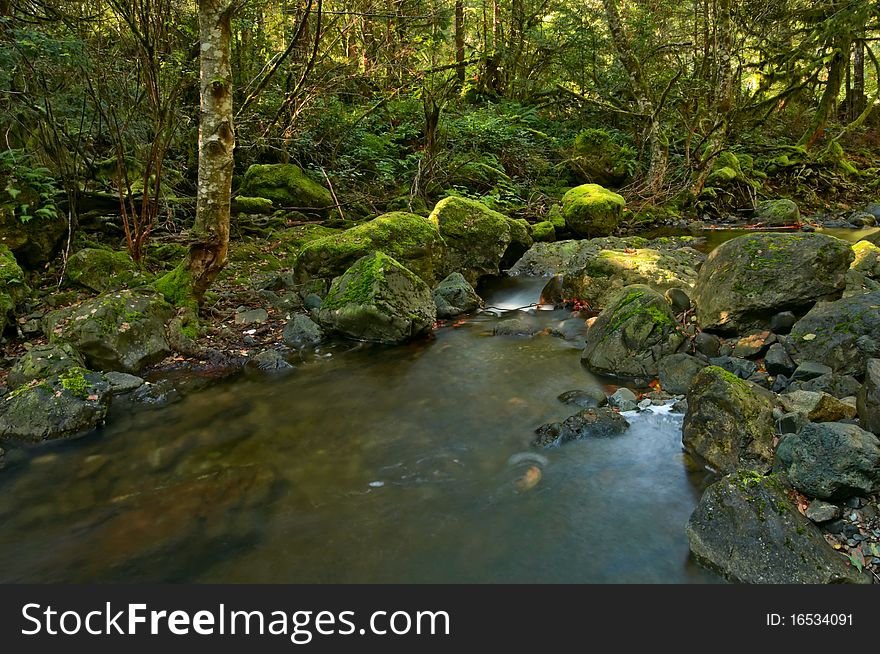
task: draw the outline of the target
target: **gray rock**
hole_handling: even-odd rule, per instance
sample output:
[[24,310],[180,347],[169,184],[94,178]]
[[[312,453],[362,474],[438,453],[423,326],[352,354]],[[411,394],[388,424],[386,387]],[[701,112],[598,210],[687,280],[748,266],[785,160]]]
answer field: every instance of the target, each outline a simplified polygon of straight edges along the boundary
[[690,298],[682,288],[674,287],[667,290],[665,294],[665,297],[676,313],[681,313],[690,309],[692,305]]
[[109,386],[102,375],[80,368],[72,368],[64,372],[44,380],[37,384],[24,386],[7,396],[0,405],[0,438],[35,443],[55,439],[75,436],[89,431],[103,423],[109,406],[111,396]]
[[753,331],[739,339],[736,344],[732,353],[733,356],[743,358],[755,358],[766,352],[769,347],[777,341],[775,335],[768,331],[764,330]]
[[696,351],[708,357],[716,357],[720,355],[721,342],[720,338],[713,334],[706,332],[699,332],[696,336],[694,340]]
[[712,252],[699,272],[692,299],[696,305],[698,322],[703,329],[740,331],[769,322],[770,317],[780,311],[806,307],[825,297],[841,295],[846,283],[845,276],[854,257],[851,247],[844,241],[822,234],[792,234],[761,233],[746,235],[727,241]]
[[655,378],[659,372],[658,364],[661,359],[680,350],[687,339],[679,328],[671,308],[663,296],[645,285],[626,286],[613,297],[607,308],[603,310],[587,333],[585,347],[581,356],[582,363],[592,372],[604,375],[642,380]]
[[788,334],[793,326],[796,322],[797,318],[793,312],[789,311],[785,311],[775,314],[770,321],[770,327],[771,331],[777,334]]
[[259,308],[257,309],[247,310],[236,313],[234,320],[235,324],[244,326],[254,324],[262,324],[268,321],[268,313],[265,309]]
[[757,371],[758,367],[754,361],[728,356],[721,356],[723,357],[710,358],[710,363],[714,366],[718,366],[742,379],[747,379]]
[[43,379],[57,375],[69,369],[77,367],[82,368],[85,364],[82,357],[71,345],[64,343],[51,343],[35,346],[16,361],[7,377],[7,384],[11,390],[35,380]]
[[701,457],[713,468],[723,473],[730,472],[741,467],[746,467],[763,472],[770,470],[773,457],[773,439],[776,433],[772,402],[759,392],[755,386],[716,366],[711,366],[704,369],[697,375],[687,396],[688,412],[685,417],[682,430],[682,443],[686,450]]
[[460,273],[454,272],[445,278],[433,289],[432,293],[437,309],[437,318],[448,318],[475,311],[482,306],[482,301],[474,289]]
[[772,385],[770,390],[775,393],[780,393],[786,390],[789,386],[789,382],[788,378],[784,375],[780,374],[775,379]]
[[791,390],[799,390],[821,392],[827,393],[837,398],[844,398],[858,395],[861,386],[855,378],[849,375],[843,375],[836,373],[827,373],[806,381],[798,381],[791,385]]
[[790,377],[797,367],[780,343],[776,343],[771,345],[765,357],[765,369],[772,375],[783,375]]
[[112,371],[105,374],[105,378],[109,385],[111,394],[117,395],[135,390],[145,383],[143,379],[139,377],[125,373]]
[[307,316],[302,314],[294,314],[284,327],[282,334],[283,342],[290,347],[297,348],[313,347],[319,344],[324,338],[323,329]]
[[637,397],[629,388],[621,387],[614,392],[608,399],[609,406],[619,409],[621,411],[631,411],[637,409]]
[[285,360],[281,353],[276,350],[270,349],[262,351],[248,359],[246,365],[248,369],[257,371],[274,373],[290,371],[295,368]]
[[559,395],[557,399],[562,403],[582,408],[596,408],[604,406],[608,404],[608,399],[603,391],[599,388],[590,390],[573,390],[565,392]]
[[832,373],[831,367],[814,361],[802,361],[797,367],[794,372],[790,377],[792,382],[808,381],[819,377],[825,375]]
[[541,327],[534,324],[523,318],[508,318],[498,322],[492,332],[497,336],[532,336],[543,331]]
[[876,225],[876,218],[872,214],[865,212],[855,212],[849,216],[848,221],[850,224],[856,227],[868,227]]
[[872,434],[854,425],[828,422],[819,424],[811,423],[804,426],[798,433],[785,435],[777,445],[775,469],[784,474],[793,487],[809,496],[824,499],[840,499],[859,494],[877,492],[880,488],[880,441]]
[[543,425],[536,430],[537,436],[533,442],[533,446],[544,447],[554,447],[570,441],[586,438],[604,438],[617,436],[625,432],[629,427],[628,421],[618,413],[607,407],[593,409],[586,409],[568,418],[561,423],[551,423]]
[[659,366],[659,380],[662,388],[669,393],[678,394],[684,394],[688,392],[695,376],[708,364],[700,359],[685,353],[677,353],[666,357],[661,360]]
[[800,212],[796,203],[789,199],[777,199],[764,201],[759,203],[756,209],[756,220],[769,227],[778,227],[796,225],[800,222]]
[[809,421],[804,413],[788,413],[781,416],[777,422],[779,434],[798,433]]
[[818,500],[813,500],[805,511],[806,517],[816,523],[825,523],[840,517],[841,513],[839,506]]
[[730,580],[746,583],[870,583],[870,578],[857,572],[824,539],[820,530],[797,510],[787,496],[785,487],[774,477],[764,478],[748,472],[738,472],[724,478],[708,487],[688,523],[686,530],[691,550],[698,560],[721,573]]
[[855,408],[826,393],[795,390],[778,396],[779,403],[787,413],[800,413],[806,416],[811,422],[835,422],[841,420],[853,418],[856,413]]
[[860,423],[866,429],[876,434],[880,433],[880,359],[875,358],[867,360],[864,384],[859,391],[857,398],[857,407]]
[[322,297],[314,293],[310,293],[303,296],[303,305],[306,310],[313,311],[319,310],[321,307],[323,302]]

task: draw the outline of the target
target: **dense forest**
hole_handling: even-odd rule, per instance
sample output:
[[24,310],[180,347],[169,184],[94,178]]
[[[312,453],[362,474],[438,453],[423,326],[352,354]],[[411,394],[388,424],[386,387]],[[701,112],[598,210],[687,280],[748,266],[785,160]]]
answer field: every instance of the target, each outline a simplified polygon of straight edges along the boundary
[[[262,579],[254,552],[272,550],[272,535],[243,516],[308,514],[322,504],[312,497],[290,509],[283,487],[309,488],[304,469],[276,464],[258,437],[222,436],[245,431],[238,416],[275,392],[310,400],[278,400],[262,414],[330,435],[320,446],[293,430],[303,449],[280,455],[307,461],[329,487],[365,486],[359,472],[334,470],[320,455],[328,448],[344,459],[352,452],[334,441],[346,415],[360,415],[389,441],[357,441],[364,475],[407,423],[423,438],[397,487],[419,479],[457,480],[467,455],[436,454],[432,419],[449,432],[485,429],[487,406],[511,420],[486,437],[511,448],[508,483],[491,493],[493,504],[563,486],[543,448],[664,433],[688,457],[647,447],[697,498],[668,500],[692,517],[670,536],[670,561],[628,576],[610,564],[578,574],[536,573],[535,580],[694,580],[674,555],[681,546],[715,574],[745,582],[871,582],[880,572],[880,271],[880,4],[861,0],[711,0],[626,2],[617,0],[0,0],[0,403],[0,484],[41,508],[20,517],[13,502],[0,504],[0,517],[15,515],[35,543],[50,537],[40,524],[88,524],[56,559],[37,545],[16,579]],[[430,417],[442,393],[418,377],[409,382],[425,413],[381,406],[417,356],[443,371],[446,348],[473,354],[440,381],[486,377],[455,403],[471,411],[457,423]],[[434,580],[380,560],[374,577],[362,568],[302,580]],[[523,580],[521,569],[485,563],[483,576],[463,567],[451,579]],[[69,465],[77,470],[61,504],[45,494],[45,478]],[[533,366],[542,383],[530,392],[508,380],[510,369],[524,382]],[[210,415],[212,401],[219,407],[213,437],[189,414]],[[140,459],[158,462],[136,479],[119,467]],[[233,574],[227,544],[253,565]],[[371,513],[361,506],[339,505],[336,520]],[[149,529],[165,511],[179,516],[175,528]],[[350,405],[361,388],[377,394],[374,406]],[[115,436],[140,430],[150,436],[123,446]],[[0,538],[0,559],[18,555],[15,543]],[[171,551],[193,541],[187,556],[168,566]],[[378,493],[395,483],[376,478],[364,492]],[[462,547],[438,540],[411,551]],[[203,529],[182,526],[195,514],[210,527]],[[754,529],[767,529],[768,542],[755,544]],[[582,364],[568,371],[573,348]],[[406,530],[386,515],[378,523]]]

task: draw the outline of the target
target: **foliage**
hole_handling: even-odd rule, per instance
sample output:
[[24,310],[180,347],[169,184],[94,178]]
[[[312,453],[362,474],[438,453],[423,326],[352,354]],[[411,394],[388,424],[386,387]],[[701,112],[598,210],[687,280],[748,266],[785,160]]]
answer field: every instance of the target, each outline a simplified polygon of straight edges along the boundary
[[58,210],[55,204],[56,198],[59,192],[54,178],[48,168],[34,165],[33,156],[23,151],[7,149],[0,152],[0,181],[3,185],[0,194],[0,207],[6,210],[23,223],[29,222],[32,218],[52,219],[57,217]]

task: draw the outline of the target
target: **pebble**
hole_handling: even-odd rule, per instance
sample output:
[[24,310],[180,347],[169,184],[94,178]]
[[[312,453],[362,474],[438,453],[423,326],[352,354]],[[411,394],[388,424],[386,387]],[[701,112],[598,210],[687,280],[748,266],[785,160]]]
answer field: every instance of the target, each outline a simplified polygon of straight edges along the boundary
[[821,523],[828,522],[837,518],[840,516],[840,509],[836,505],[818,500],[811,502],[805,513],[806,517],[816,523]]

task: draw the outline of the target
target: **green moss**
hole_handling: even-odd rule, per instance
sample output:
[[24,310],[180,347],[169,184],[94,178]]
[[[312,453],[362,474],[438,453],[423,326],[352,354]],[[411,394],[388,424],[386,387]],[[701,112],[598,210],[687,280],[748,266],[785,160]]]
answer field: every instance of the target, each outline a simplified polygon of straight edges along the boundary
[[563,230],[566,228],[565,219],[563,215],[561,205],[553,205],[550,209],[547,217],[549,222],[558,230]]
[[348,304],[369,304],[373,298],[373,290],[377,283],[384,281],[384,270],[387,265],[401,266],[394,259],[381,252],[376,252],[371,255],[362,258],[349,269],[344,276],[332,285],[321,309],[330,310],[341,308]]
[[270,214],[274,211],[274,206],[271,199],[259,197],[237,196],[231,201],[231,212],[234,214],[242,213],[251,215],[264,214]]
[[177,307],[197,308],[197,303],[192,293],[192,278],[184,261],[175,268],[158,279],[152,285],[155,290],[164,296],[167,301]]
[[15,257],[7,245],[0,243],[0,293],[5,293],[15,302],[19,302],[25,297],[30,294],[31,290],[25,283],[25,276]]
[[532,226],[532,238],[537,242],[551,242],[555,241],[555,228],[552,222],[548,221],[540,222]]
[[610,133],[601,129],[586,129],[579,133],[575,140],[573,166],[590,181],[617,186],[622,184],[634,174],[637,164],[637,153],[632,147],[618,142]]
[[80,398],[84,399],[88,397],[90,384],[84,375],[90,372],[80,367],[74,367],[62,372],[59,376],[59,380],[63,388],[72,394]]
[[567,227],[585,236],[603,236],[611,234],[617,227],[626,202],[622,196],[596,184],[586,184],[574,188],[567,192],[563,198],[562,211]]
[[240,191],[242,196],[264,198],[272,201],[275,206],[318,209],[324,212],[335,204],[329,190],[306,175],[298,166],[291,164],[272,164],[270,165],[253,165],[247,171],[242,182]]

